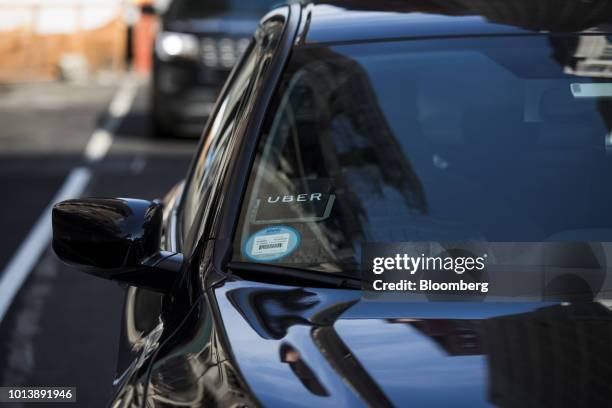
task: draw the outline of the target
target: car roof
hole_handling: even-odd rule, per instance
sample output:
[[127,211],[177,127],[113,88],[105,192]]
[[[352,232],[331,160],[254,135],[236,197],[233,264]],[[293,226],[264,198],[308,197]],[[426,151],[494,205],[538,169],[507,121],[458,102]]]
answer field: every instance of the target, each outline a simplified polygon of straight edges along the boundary
[[301,43],[309,44],[318,43],[382,40],[395,38],[525,34],[541,32],[581,32],[585,31],[612,32],[612,5],[606,0],[593,0],[586,2],[571,0],[372,0],[329,0],[329,1],[306,4],[303,9],[303,29],[301,35]]

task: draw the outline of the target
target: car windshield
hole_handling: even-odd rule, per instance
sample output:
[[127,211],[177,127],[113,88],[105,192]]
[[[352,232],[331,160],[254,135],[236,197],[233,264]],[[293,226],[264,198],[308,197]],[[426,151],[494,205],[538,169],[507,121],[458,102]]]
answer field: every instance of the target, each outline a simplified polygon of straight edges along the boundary
[[230,13],[236,15],[244,14],[247,15],[255,14],[257,18],[264,14],[275,4],[280,2],[277,0],[177,0],[174,9],[174,18],[181,19],[194,19],[212,17],[218,16],[220,14]]
[[529,36],[412,40],[333,45],[304,45],[296,48],[274,97],[248,185],[235,238],[234,260],[273,264],[358,276],[363,242],[452,241],[612,241],[612,131],[612,71],[609,63],[612,47],[609,37],[598,35],[535,35]]

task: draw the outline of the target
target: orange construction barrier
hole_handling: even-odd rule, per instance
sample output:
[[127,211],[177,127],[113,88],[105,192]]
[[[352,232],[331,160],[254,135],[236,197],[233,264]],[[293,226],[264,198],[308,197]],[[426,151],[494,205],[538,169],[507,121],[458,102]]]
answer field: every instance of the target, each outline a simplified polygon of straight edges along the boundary
[[143,74],[149,74],[152,68],[154,39],[157,26],[157,18],[153,11],[152,3],[140,1],[141,16],[133,28],[133,67],[136,72]]

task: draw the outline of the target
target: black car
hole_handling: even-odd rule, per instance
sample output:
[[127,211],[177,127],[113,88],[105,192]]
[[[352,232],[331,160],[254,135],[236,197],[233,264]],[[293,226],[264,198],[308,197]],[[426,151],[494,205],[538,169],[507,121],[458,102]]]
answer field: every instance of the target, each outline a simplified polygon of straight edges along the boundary
[[[569,302],[514,299],[502,302],[374,301],[362,297],[361,248],[365,242],[449,241],[606,243],[612,241],[612,162],[611,11],[606,2],[510,1],[405,1],[381,2],[337,2],[283,6],[266,15],[226,84],[207,125],[188,177],[161,201],[98,198],[71,200],[56,205],[53,211],[53,247],[61,259],[92,274],[129,284],[113,406],[268,406],[272,407],[405,406],[609,406],[612,399],[612,303],[600,298]],[[577,259],[567,256],[565,267],[581,268]],[[588,253],[605,264],[606,253]]]
[[166,11],[160,16],[160,30],[156,36],[153,59],[153,65],[151,105],[152,132],[153,136],[199,136],[229,73],[246,48],[260,18],[271,8],[273,0],[173,0]]

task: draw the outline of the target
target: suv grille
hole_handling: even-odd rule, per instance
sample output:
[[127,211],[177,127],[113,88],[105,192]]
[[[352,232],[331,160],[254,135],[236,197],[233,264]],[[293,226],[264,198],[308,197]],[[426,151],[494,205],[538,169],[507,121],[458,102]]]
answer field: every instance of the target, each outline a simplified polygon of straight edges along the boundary
[[208,37],[201,39],[202,61],[205,66],[213,68],[221,68],[228,69],[232,68],[242,55],[248,46],[250,40],[247,38],[229,38],[227,37],[215,38]]

